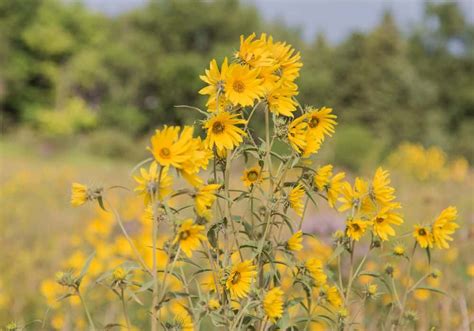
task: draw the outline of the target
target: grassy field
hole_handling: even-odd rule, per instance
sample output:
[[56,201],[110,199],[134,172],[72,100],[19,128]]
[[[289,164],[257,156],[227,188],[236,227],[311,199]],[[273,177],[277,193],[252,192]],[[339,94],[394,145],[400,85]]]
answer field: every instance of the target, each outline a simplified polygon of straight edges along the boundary
[[[45,279],[51,279],[54,274],[75,251],[84,237],[86,228],[95,218],[97,212],[93,207],[74,209],[69,204],[71,183],[75,181],[95,184],[133,186],[129,173],[133,166],[133,162],[99,158],[74,151],[56,154],[44,146],[31,146],[3,139],[0,143],[1,156],[0,183],[0,221],[2,249],[0,253],[0,326],[11,320],[27,322],[43,318],[47,308],[47,301],[42,295],[41,286]],[[393,184],[397,189],[397,195],[404,208],[405,223],[400,232],[411,236],[412,224],[428,222],[438,215],[440,210],[450,205],[457,205],[460,214],[459,221],[462,229],[456,234],[455,243],[451,249],[434,254],[433,262],[442,274],[439,287],[450,295],[442,300],[443,304],[434,308],[429,305],[430,296],[441,294],[427,293],[418,293],[416,306],[419,313],[420,329],[426,330],[429,325],[423,323],[434,310],[439,311],[445,331],[451,326],[461,328],[468,321],[473,319],[474,308],[474,258],[472,254],[474,247],[474,186],[472,168],[462,180],[436,179],[420,181],[393,168],[392,174]],[[331,233],[338,229],[343,229],[344,220],[328,207],[312,208],[303,229],[307,232],[312,232],[321,240],[321,244],[330,249]],[[233,180],[238,180],[240,171],[236,170]],[[377,260],[367,266],[376,267]],[[421,269],[425,267],[423,263],[416,267]]]

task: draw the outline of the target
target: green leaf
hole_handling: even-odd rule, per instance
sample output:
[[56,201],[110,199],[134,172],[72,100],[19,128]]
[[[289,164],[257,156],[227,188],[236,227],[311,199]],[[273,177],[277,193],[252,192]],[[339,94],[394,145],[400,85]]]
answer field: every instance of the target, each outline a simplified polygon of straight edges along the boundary
[[435,288],[427,286],[421,286],[419,287],[418,287],[414,290],[426,290],[437,293],[447,296],[447,297],[451,297],[452,296],[442,290]]
[[84,277],[88,270],[92,261],[95,256],[95,252],[91,253],[93,254],[90,254],[82,268],[82,269],[78,277],[79,281]]
[[327,264],[328,264],[338,257],[338,256],[344,252],[344,250],[345,250],[343,245],[338,245],[334,251],[329,258],[327,262]]

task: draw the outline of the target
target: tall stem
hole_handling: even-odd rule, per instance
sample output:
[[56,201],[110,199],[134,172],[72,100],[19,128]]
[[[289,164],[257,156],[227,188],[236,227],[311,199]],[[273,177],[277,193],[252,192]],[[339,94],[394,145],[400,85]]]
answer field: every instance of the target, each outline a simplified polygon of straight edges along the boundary
[[[152,213],[153,217],[152,222],[152,266],[153,284],[152,301],[151,326],[151,330],[156,331],[158,326],[158,322],[155,314],[155,310],[158,303],[158,296],[157,261],[156,251],[157,249],[157,225],[155,220],[155,216],[157,212],[156,208],[155,199],[155,191],[151,196],[151,201],[153,210]],[[160,166],[158,178],[157,189],[157,196],[159,200],[160,194],[161,178],[163,169],[164,168]]]
[[122,307],[126,323],[128,331],[129,330],[131,330],[131,326],[129,317],[124,294],[124,290],[125,289],[121,288],[120,296],[122,304]]
[[89,311],[84,299],[81,294],[78,288],[77,290],[76,290],[79,297],[82,304],[91,330],[95,331],[95,326],[93,322],[92,318]]

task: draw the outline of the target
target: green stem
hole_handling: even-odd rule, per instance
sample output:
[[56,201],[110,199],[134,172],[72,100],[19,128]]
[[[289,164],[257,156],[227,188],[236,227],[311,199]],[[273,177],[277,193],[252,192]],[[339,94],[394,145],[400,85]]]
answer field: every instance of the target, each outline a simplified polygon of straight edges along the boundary
[[122,304],[122,306],[126,323],[128,331],[129,330],[131,330],[131,326],[129,317],[126,305],[124,293],[124,289],[122,287],[121,289],[120,297]]
[[96,329],[89,311],[84,299],[81,294],[78,288],[77,290],[77,294],[79,297],[82,304],[87,318],[89,323],[90,328],[95,331]]

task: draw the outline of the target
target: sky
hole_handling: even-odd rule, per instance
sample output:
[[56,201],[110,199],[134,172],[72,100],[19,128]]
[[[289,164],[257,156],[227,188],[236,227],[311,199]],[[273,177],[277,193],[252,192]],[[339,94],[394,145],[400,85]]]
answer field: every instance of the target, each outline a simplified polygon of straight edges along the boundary
[[[386,10],[390,10],[393,14],[397,23],[403,31],[409,30],[416,22],[421,20],[423,15],[423,0],[243,0],[243,2],[253,4],[259,9],[264,18],[270,20],[279,19],[294,27],[300,27],[305,39],[309,41],[322,31],[331,42],[337,43],[343,40],[353,31],[369,31],[380,22],[382,13]],[[147,0],[83,0],[86,4],[92,8],[113,15],[142,5]],[[459,0],[469,20],[474,21],[474,0]]]

